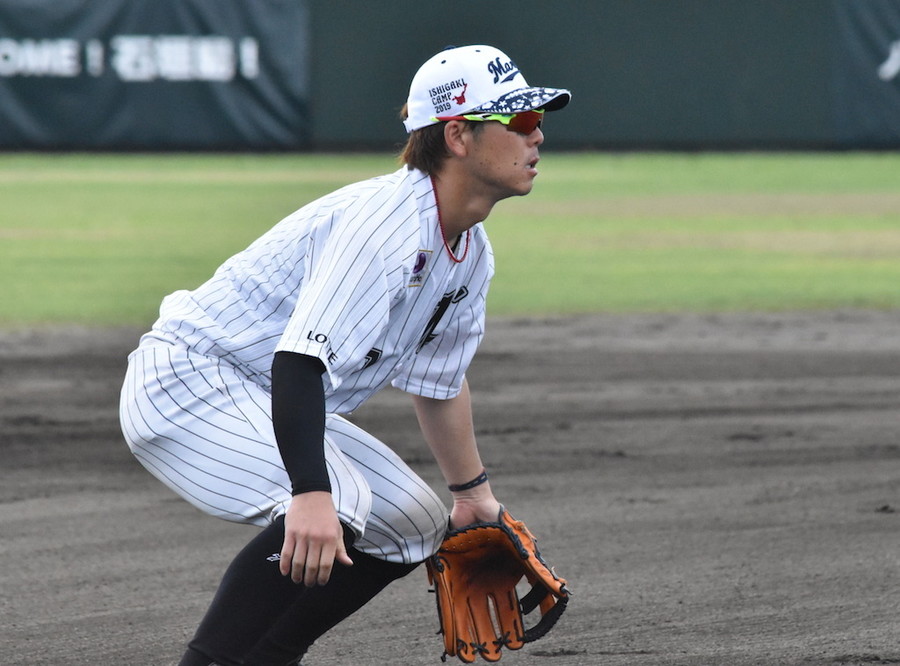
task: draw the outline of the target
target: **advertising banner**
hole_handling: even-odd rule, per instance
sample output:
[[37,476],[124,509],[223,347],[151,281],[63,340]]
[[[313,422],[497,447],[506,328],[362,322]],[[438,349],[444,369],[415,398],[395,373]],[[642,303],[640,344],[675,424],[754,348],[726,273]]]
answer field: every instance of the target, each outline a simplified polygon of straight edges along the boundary
[[0,148],[155,150],[170,149],[202,150],[303,148],[310,140],[308,103],[309,73],[309,12],[306,0],[37,0],[0,0]]

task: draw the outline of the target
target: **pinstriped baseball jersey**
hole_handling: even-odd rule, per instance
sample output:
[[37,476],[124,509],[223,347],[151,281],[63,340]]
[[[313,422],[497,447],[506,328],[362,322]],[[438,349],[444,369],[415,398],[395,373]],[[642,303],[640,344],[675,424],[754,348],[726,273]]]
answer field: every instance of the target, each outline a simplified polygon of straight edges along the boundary
[[179,291],[164,300],[155,329],[177,338],[193,350],[225,359],[265,389],[271,385],[270,368],[274,352],[283,350],[311,355],[320,358],[326,367],[326,412],[349,413],[388,383],[414,394],[444,399],[459,393],[466,370],[483,335],[486,291],[494,268],[489,241],[480,224],[471,229],[467,259],[461,263],[453,262],[444,248],[431,181],[427,175],[404,167],[392,174],[347,186],[291,214],[246,249],[227,260],[210,280],[193,291]]
[[211,279],[193,291],[179,291],[164,299],[157,322],[130,357],[121,399],[120,419],[126,440],[137,459],[162,482],[203,511],[230,520],[264,525],[286,510],[292,486],[278,451],[271,418],[271,366],[275,352],[282,350],[318,356],[325,365],[326,423],[324,449],[334,503],[341,521],[357,533],[355,548],[392,562],[423,561],[438,547],[446,526],[446,510],[439,498],[386,444],[335,414],[348,413],[389,382],[403,390],[433,398],[451,398],[460,391],[467,367],[483,334],[486,290],[494,269],[490,245],[480,224],[460,242],[470,244],[463,262],[453,261],[445,249],[430,177],[404,168],[395,173],[348,186],[291,214],[243,251],[226,261]]

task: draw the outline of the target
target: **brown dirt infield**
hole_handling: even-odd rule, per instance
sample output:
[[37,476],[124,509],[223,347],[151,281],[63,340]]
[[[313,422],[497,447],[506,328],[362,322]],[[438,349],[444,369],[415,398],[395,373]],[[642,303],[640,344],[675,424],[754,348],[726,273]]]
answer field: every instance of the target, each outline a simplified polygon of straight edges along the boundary
[[[599,316],[540,320],[494,320],[470,375],[481,447],[498,497],[535,532],[546,558],[569,580],[575,595],[559,626],[545,638],[503,658],[509,666],[803,665],[900,664],[900,312],[843,312],[818,313]],[[117,396],[126,354],[135,345],[139,330],[52,330],[0,332],[0,663],[7,665],[172,665],[204,610],[226,564],[252,533],[250,528],[210,519],[173,496],[130,458],[117,429]],[[436,613],[420,569],[322,639],[308,656],[309,666],[439,665]],[[393,446],[438,488],[442,485],[420,440],[405,396],[386,392],[354,417]]]

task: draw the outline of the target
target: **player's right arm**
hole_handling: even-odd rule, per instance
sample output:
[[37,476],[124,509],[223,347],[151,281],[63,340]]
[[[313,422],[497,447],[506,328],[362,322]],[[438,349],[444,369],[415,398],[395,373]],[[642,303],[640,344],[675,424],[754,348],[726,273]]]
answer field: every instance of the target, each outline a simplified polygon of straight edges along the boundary
[[280,570],[283,575],[290,575],[293,581],[309,586],[324,585],[329,579],[335,561],[347,565],[352,565],[343,543],[343,530],[334,507],[324,455],[325,401],[322,377],[324,366],[318,358],[290,352],[277,352],[272,367],[272,418],[277,444],[292,486],[292,499],[285,517],[285,537],[281,553]]

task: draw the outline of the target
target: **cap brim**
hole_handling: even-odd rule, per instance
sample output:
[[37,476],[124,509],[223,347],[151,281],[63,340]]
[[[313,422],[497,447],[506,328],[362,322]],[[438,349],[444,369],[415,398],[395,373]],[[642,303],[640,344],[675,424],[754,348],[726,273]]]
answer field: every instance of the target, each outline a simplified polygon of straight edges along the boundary
[[483,104],[469,112],[476,112],[506,114],[512,114],[535,110],[555,111],[561,109],[567,105],[571,98],[571,91],[563,89],[536,87],[529,87],[513,91],[502,96],[496,100]]

